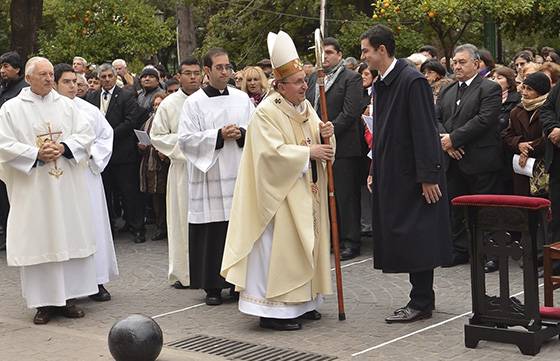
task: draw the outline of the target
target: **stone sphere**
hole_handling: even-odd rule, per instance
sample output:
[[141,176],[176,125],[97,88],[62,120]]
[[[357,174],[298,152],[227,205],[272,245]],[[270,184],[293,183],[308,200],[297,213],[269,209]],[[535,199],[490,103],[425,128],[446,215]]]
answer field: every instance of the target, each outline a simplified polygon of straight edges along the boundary
[[115,323],[110,330],[108,337],[108,342],[110,353],[116,361],[152,361],[156,360],[161,351],[163,344],[163,336],[162,331],[158,324],[151,318],[140,314],[133,314]]

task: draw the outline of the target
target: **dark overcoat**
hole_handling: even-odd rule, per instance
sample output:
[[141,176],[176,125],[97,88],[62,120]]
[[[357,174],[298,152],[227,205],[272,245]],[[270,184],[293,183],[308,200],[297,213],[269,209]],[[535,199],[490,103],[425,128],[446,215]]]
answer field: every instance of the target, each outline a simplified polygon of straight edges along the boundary
[[[398,60],[394,69],[383,79],[375,82],[376,97],[375,101],[376,119],[374,130],[375,137],[372,168],[373,182],[373,213],[374,267],[385,272],[404,273],[425,271],[449,263],[451,255],[450,224],[445,176],[442,164],[442,151],[435,118],[432,91],[426,79],[417,71],[402,60]],[[436,204],[428,204],[422,195],[421,183],[438,183],[443,195]]]

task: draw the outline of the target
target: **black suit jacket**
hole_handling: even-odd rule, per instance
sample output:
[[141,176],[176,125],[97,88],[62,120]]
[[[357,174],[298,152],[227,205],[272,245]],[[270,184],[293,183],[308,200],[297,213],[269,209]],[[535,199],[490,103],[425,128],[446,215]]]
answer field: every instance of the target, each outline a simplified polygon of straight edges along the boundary
[[462,159],[458,161],[451,159],[450,162],[458,162],[459,169],[466,174],[474,174],[497,171],[502,168],[502,142],[499,132],[499,117],[501,105],[501,87],[496,83],[477,75],[465,90],[460,104],[456,106],[459,82],[453,83],[441,91],[437,101],[437,113],[440,133],[449,133],[454,149],[463,148],[465,152]]
[[548,137],[554,128],[560,128],[560,82],[558,82],[550,92],[545,102],[540,109],[540,120],[543,127],[543,132],[546,138],[545,149],[545,166],[547,171],[550,172],[550,167],[552,164],[555,153],[558,153],[559,149],[548,138]]
[[[112,94],[105,117],[114,130],[114,140],[112,157],[108,165],[116,165],[137,162],[139,157],[137,147],[137,138],[133,129],[138,129],[147,118],[147,113],[137,103],[134,93],[128,90],[115,87]],[[88,93],[86,97],[87,101],[99,108],[100,104],[102,88],[100,91]]]
[[[362,79],[359,73],[347,69],[343,69],[333,84],[326,93],[328,118],[333,124],[335,129],[336,145],[336,158],[360,157],[362,150],[361,146],[363,136],[360,132],[361,115],[364,108]],[[306,97],[314,106],[316,88],[317,72],[310,76]],[[318,111],[320,117],[321,116],[320,111]]]

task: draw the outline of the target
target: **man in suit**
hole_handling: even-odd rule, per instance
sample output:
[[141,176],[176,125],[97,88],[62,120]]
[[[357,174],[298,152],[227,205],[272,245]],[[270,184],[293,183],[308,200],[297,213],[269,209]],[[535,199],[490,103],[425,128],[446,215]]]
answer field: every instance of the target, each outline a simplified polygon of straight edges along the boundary
[[[452,63],[457,81],[441,91],[437,103],[437,114],[440,128],[442,149],[447,153],[449,162],[447,172],[448,194],[450,202],[456,196],[475,194],[495,194],[501,191],[500,172],[502,165],[502,143],[498,128],[501,99],[501,89],[498,84],[482,77],[478,73],[478,65],[481,59],[478,50],[474,45],[464,44],[455,48]],[[451,212],[453,248],[453,258],[450,266],[468,263],[468,240],[462,212],[455,212],[452,208]],[[495,267],[497,262],[490,260],[488,266]]]
[[[324,38],[324,52],[325,56],[323,65],[326,73],[325,86],[327,105],[328,120],[334,124],[336,141],[336,154],[333,168],[341,246],[342,250],[341,255],[342,260],[352,259],[360,254],[361,218],[360,196],[361,182],[360,178],[362,165],[361,156],[362,135],[359,128],[363,106],[363,91],[361,75],[344,67],[343,55],[336,39],[332,38]],[[310,76],[306,97],[320,115],[319,93],[317,81],[317,72]]]
[[139,159],[136,145],[137,141],[134,131],[146,117],[145,111],[140,108],[133,93],[128,90],[116,87],[117,76],[116,71],[111,64],[102,64],[98,70],[101,87],[99,91],[88,93],[86,100],[100,109],[114,130],[114,138],[113,153],[110,161],[102,174],[103,181],[110,212],[112,220],[115,218],[111,200],[115,200],[115,192],[121,193],[122,197],[124,216],[126,223],[125,227],[132,231],[135,237],[135,243],[145,242],[144,213],[144,201],[139,189]]

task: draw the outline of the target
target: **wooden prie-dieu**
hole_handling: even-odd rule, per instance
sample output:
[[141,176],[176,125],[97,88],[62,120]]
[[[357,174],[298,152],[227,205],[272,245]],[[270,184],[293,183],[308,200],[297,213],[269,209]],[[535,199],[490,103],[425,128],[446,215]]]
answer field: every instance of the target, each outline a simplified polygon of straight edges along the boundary
[[[558,321],[542,319],[539,310],[539,294],[537,264],[537,228],[539,224],[543,227],[546,235],[547,216],[550,208],[550,201],[543,198],[505,195],[471,195],[454,198],[451,202],[455,208],[463,208],[467,218],[470,240],[472,310],[473,314],[465,328],[465,347],[476,348],[480,340],[484,340],[516,344],[524,355],[536,355],[545,340],[560,334],[560,325]],[[509,263],[510,258],[523,261],[523,296],[512,297],[510,292]],[[499,263],[499,295],[487,295],[484,265],[488,258],[497,258]]]

